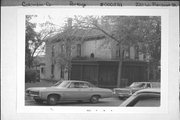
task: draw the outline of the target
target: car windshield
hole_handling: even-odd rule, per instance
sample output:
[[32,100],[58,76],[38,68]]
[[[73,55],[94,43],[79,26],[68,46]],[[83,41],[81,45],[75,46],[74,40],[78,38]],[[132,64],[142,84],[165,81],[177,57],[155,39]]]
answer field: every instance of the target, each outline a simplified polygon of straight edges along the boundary
[[68,86],[70,82],[69,81],[65,81],[61,82],[63,81],[59,82],[61,81],[58,82],[54,85],[53,86],[61,87],[66,88]]
[[129,86],[132,88],[139,88],[144,87],[145,83],[133,83]]
[[62,82],[63,81],[59,81],[52,86],[59,86]]

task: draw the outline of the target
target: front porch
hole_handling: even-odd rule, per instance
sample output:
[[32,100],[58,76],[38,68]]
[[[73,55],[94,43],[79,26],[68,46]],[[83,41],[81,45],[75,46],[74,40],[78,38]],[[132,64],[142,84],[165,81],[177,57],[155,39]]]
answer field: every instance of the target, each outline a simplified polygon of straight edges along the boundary
[[[99,87],[109,88],[113,88],[117,87],[117,81],[118,65],[119,61],[117,60],[77,60],[73,60],[72,62],[71,77],[69,77],[73,80],[79,80],[88,81],[92,83]],[[121,84],[119,85],[122,87],[124,87],[131,84],[132,82],[143,81],[147,81],[147,66],[148,66],[147,62],[137,61],[123,61],[122,66]]]

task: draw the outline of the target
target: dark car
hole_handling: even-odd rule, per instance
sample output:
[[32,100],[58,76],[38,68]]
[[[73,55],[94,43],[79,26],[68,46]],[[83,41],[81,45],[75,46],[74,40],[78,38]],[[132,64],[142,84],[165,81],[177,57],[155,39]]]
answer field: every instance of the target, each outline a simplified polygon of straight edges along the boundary
[[120,99],[124,99],[129,97],[134,93],[139,90],[145,89],[148,88],[160,88],[160,83],[158,82],[133,82],[130,86],[123,88],[114,88],[113,90],[115,95],[119,97]]
[[159,107],[160,105],[160,89],[156,88],[149,88],[151,89],[146,89],[140,90],[136,92],[130,97],[126,100],[119,106],[124,107]]

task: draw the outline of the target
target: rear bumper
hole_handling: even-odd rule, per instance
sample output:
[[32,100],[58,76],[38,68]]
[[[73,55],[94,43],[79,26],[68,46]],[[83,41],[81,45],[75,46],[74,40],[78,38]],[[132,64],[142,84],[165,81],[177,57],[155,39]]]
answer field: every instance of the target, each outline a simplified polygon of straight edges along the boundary
[[133,94],[124,94],[120,93],[116,96],[120,97],[124,98],[122,97],[126,98],[131,96]]

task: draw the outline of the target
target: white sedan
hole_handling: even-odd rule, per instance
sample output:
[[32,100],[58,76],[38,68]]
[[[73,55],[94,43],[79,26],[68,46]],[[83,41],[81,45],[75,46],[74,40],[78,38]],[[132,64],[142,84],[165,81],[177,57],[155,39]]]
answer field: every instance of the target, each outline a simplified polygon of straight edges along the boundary
[[112,90],[108,89],[95,87],[95,86],[90,83],[85,81],[70,80],[66,80],[62,82],[60,82],[58,83],[53,86],[49,87],[38,87],[30,88],[26,89],[26,95],[29,96],[33,97],[34,100],[38,103],[42,103],[43,101],[47,101],[48,104],[53,105],[57,104],[58,101],[69,101],[67,100],[74,101],[79,101],[88,100],[92,103],[96,103],[98,102],[100,98],[105,98],[112,97],[113,93]]
[[159,107],[160,105],[160,89],[158,88],[148,88],[150,89],[146,89],[140,90],[136,92],[130,97],[123,102],[120,106],[121,107]]

